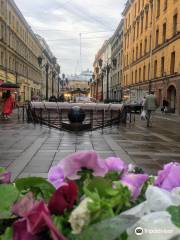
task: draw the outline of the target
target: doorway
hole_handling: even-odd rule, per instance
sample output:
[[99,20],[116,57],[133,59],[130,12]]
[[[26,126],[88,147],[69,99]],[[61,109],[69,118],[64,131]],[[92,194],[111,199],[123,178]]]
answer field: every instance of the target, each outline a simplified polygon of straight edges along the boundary
[[169,107],[171,112],[175,113],[176,107],[176,88],[172,85],[168,88],[167,93],[167,95],[169,103]]

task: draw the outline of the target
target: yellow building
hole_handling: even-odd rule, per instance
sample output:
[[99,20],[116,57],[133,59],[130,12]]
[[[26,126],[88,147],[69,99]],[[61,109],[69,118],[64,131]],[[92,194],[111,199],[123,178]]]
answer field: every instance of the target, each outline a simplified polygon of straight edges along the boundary
[[171,111],[176,110],[176,112],[180,113],[180,0],[131,0],[126,3],[126,6],[123,12],[124,20],[124,43],[123,82],[124,94],[129,96],[129,100],[134,100],[139,101],[146,92],[153,90],[159,100],[160,105],[164,97],[169,101]]
[[37,59],[42,53],[42,48],[38,40],[13,0],[0,0],[0,80],[6,82],[19,83],[20,87],[19,93],[22,101],[26,100],[30,100],[32,95],[36,94],[38,95],[40,94],[42,74]]

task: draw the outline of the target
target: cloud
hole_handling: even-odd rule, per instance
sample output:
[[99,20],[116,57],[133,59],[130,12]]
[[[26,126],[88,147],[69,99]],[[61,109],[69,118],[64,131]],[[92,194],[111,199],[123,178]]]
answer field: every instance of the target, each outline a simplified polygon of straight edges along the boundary
[[39,0],[34,3],[34,1],[15,0],[18,6],[27,20],[32,29],[40,35],[45,38],[53,53],[57,57],[63,72],[71,74],[78,72],[81,69],[78,63],[80,59],[80,37],[79,33],[82,33],[82,55],[83,69],[92,68],[94,57],[99,48],[102,46],[103,42],[111,36],[121,19],[121,13],[124,7],[126,0],[98,0],[100,1],[92,0]]

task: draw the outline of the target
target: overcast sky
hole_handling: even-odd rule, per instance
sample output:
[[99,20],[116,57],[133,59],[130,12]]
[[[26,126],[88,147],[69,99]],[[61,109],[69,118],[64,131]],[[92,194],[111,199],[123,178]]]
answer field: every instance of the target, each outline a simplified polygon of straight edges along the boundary
[[61,66],[62,72],[68,74],[72,74],[80,72],[80,33],[82,33],[82,69],[86,70],[87,68],[92,69],[93,60],[98,49],[100,48],[104,41],[110,37],[117,26],[121,19],[121,14],[126,0],[53,0],[15,0],[19,8],[34,31],[44,37]]

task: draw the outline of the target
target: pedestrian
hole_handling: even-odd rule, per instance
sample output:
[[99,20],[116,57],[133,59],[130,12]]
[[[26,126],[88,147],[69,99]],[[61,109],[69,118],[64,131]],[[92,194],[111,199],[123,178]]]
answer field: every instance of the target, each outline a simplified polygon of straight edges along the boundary
[[49,102],[57,102],[57,98],[53,95],[49,98]]
[[169,103],[164,97],[163,102],[163,107],[161,109],[162,112],[166,113],[168,110]]
[[64,102],[64,94],[61,94],[58,99],[59,102]]
[[157,110],[158,105],[157,100],[155,96],[153,91],[151,91],[149,95],[146,96],[146,99],[144,105],[144,110],[146,111],[147,127],[151,126],[150,125],[150,121],[152,112],[155,112],[156,108]]
[[6,119],[8,119],[10,115],[11,115],[13,111],[14,103],[15,103],[10,91],[8,90],[5,96],[4,103],[2,111],[2,116]]

